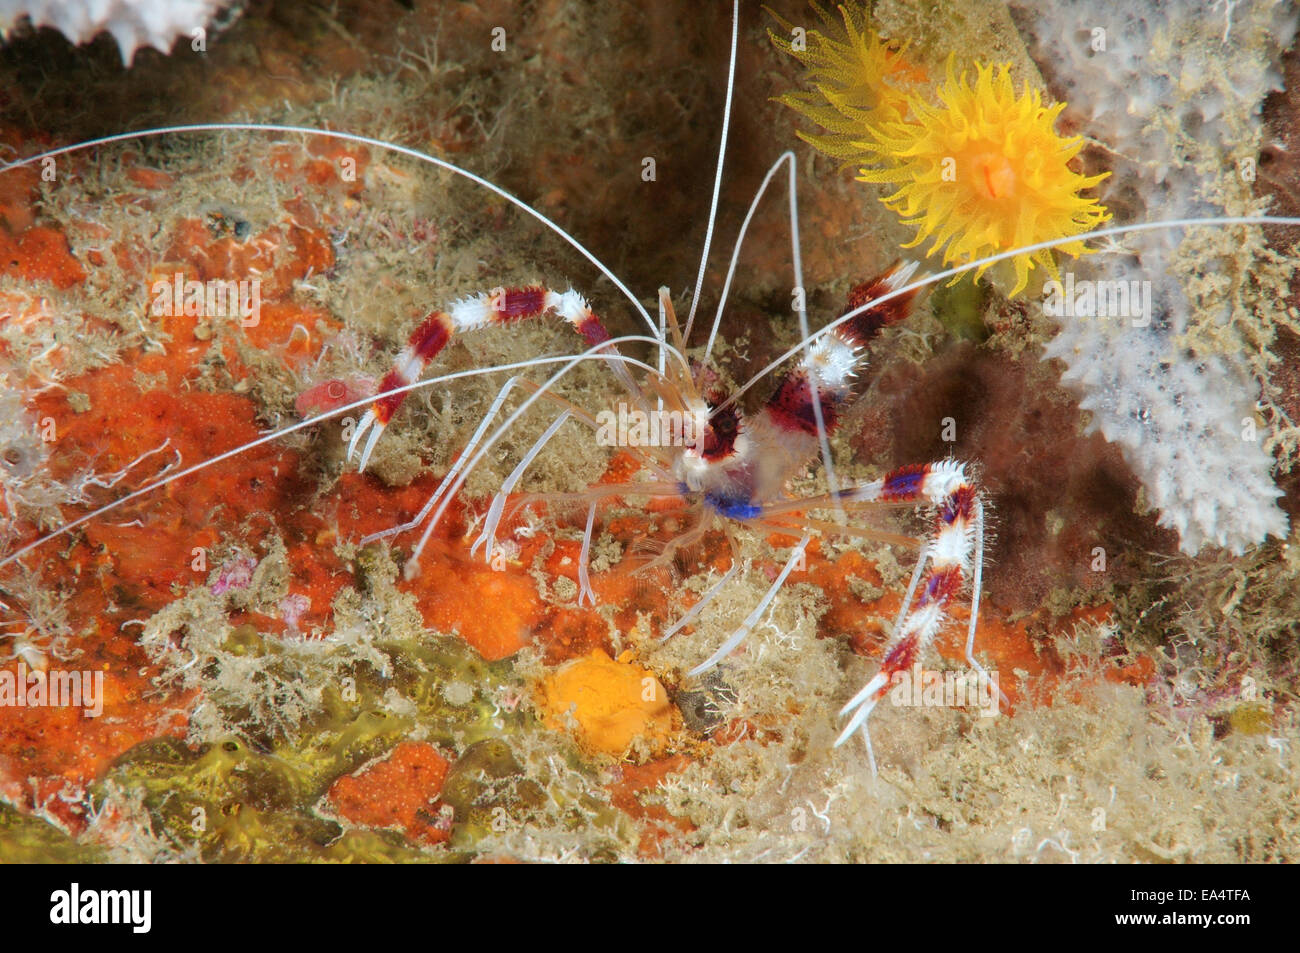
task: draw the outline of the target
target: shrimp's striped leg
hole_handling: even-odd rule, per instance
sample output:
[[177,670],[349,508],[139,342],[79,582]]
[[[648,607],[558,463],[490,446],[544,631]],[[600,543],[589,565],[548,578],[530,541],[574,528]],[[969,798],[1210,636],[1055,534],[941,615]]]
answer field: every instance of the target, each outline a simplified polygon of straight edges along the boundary
[[[538,286],[506,288],[458,300],[448,310],[431,312],[412,333],[390,372],[382,379],[378,396],[356,427],[348,446],[348,460],[352,459],[363,437],[368,434],[358,468],[364,470],[380,435],[404,400],[407,392],[392,393],[397,389],[417,383],[426,365],[445,347],[454,334],[492,325],[506,325],[554,312],[570,323],[591,348],[609,340],[610,335],[583,297],[573,290],[560,293]],[[616,364],[617,369],[627,374],[626,368]]]
[[[727,460],[727,466],[749,466],[757,471],[759,486],[778,487],[817,453],[821,444],[838,428],[844,411],[854,397],[856,373],[865,365],[868,345],[884,328],[902,321],[910,312],[913,295],[905,294],[871,307],[863,313],[815,337],[797,365],[779,380],[767,403],[751,422],[754,438],[746,446],[736,441],[736,461]],[[865,285],[850,300],[863,302],[903,287],[919,267],[915,263],[895,268]],[[767,449],[760,460],[748,459],[743,451],[758,445]]]
[[[684,455],[689,471],[685,481],[691,489],[701,489],[718,480],[713,472],[721,471],[723,481],[731,474],[751,485],[777,490],[817,452],[819,444],[837,428],[844,409],[853,397],[853,386],[858,367],[865,362],[867,345],[886,327],[901,321],[910,313],[913,294],[904,294],[868,309],[862,314],[814,337],[799,363],[779,380],[766,405],[744,424],[734,403],[726,400],[710,413],[701,447]],[[865,303],[904,286],[918,269],[917,263],[894,267],[880,277],[857,288],[849,301]]]
[[900,468],[879,479],[842,493],[845,502],[930,502],[938,508],[934,534],[920,557],[879,672],[839,712],[850,719],[835,744],[839,746],[860,729],[871,754],[866,722],[878,701],[887,693],[895,676],[912,668],[947,619],[948,606],[969,578],[975,590],[966,649],[967,659],[981,675],[984,671],[972,657],[983,551],[983,504],[962,463],[953,460]]
[[[816,438],[818,417],[813,407],[814,382],[824,426],[828,433],[835,431],[844,405],[851,396],[858,366],[865,361],[867,347],[883,328],[903,321],[910,312],[914,294],[906,294],[872,307],[817,338],[797,366],[781,380],[767,403],[765,413],[777,428],[789,434],[801,434],[808,438]],[[895,266],[878,278],[858,286],[850,295],[850,307],[856,307],[908,284],[919,265],[914,262],[904,266]]]

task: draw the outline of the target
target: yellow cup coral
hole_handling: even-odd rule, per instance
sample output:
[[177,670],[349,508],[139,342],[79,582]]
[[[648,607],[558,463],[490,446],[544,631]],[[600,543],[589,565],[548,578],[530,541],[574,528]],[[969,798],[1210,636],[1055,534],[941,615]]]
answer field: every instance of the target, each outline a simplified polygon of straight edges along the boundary
[[813,8],[835,37],[797,27],[768,10],[788,36],[769,31],[769,36],[777,47],[798,59],[807,71],[804,77],[814,90],[793,90],[776,99],[807,116],[827,131],[822,135],[799,132],[800,137],[827,155],[855,163],[873,151],[870,144],[861,142],[863,129],[872,123],[902,118],[908,111],[907,91],[915,84],[926,82],[925,70],[908,59],[905,46],[886,42],[862,22],[862,13],[847,6],[839,6],[843,29],[815,2]]
[[[999,67],[976,64],[973,84],[948,61],[947,81],[935,91],[926,86],[924,70],[872,30],[863,13],[841,5],[842,29],[813,5],[835,35],[803,34],[778,17],[790,39],[771,34],[774,43],[807,67],[806,80],[813,89],[790,92],[778,99],[826,129],[826,135],[799,135],[829,156],[861,164],[859,180],[899,187],[882,202],[918,231],[909,248],[933,238],[927,256],[941,252],[944,265],[970,262],[994,253],[1091,231],[1110,218],[1096,199],[1079,195],[1109,175],[1084,176],[1069,167],[1082,147],[1082,138],[1066,139],[1055,132],[1055,123],[1065,105],[1045,106],[1041,92],[1026,84],[1017,96],[1007,63]],[[1039,265],[1057,278],[1055,257],[1050,249],[1016,256],[998,270],[1009,277],[1013,297],[1027,286],[1030,270]],[[1088,251],[1082,240],[1058,247],[1074,257]]]
[[[997,252],[1090,231],[1108,220],[1110,214],[1094,199],[1078,193],[1096,185],[1110,173],[1087,177],[1070,169],[1069,163],[1082,148],[1082,138],[1064,139],[1055,132],[1055,121],[1065,104],[1045,107],[1040,91],[1025,86],[1018,97],[1013,89],[1009,63],[997,68],[977,64],[975,84],[969,84],[965,73],[955,77],[950,61],[948,79],[938,93],[942,107],[914,100],[910,118],[869,126],[868,134],[876,152],[890,159],[885,169],[861,169],[860,181],[896,184],[899,190],[882,200],[908,224],[919,228],[915,239],[903,247],[913,247],[935,236],[927,256],[943,249],[944,264],[967,262]],[[1027,286],[1029,270],[1039,264],[1057,278],[1052,250],[1045,249],[1011,258],[1015,276],[1013,296]],[[1082,241],[1059,246],[1060,250],[1075,257],[1088,250]]]

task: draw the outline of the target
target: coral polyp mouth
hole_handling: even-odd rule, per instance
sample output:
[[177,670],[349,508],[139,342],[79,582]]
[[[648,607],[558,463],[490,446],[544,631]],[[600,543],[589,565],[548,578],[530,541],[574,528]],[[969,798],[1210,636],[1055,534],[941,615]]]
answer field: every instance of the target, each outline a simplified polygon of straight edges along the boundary
[[[1014,197],[1018,182],[1017,172],[1008,157],[1004,154],[992,152],[975,153],[972,163],[976,179],[975,188],[984,188],[985,197],[991,200],[1006,200]],[[1011,247],[1009,243],[1005,243],[1007,247]]]

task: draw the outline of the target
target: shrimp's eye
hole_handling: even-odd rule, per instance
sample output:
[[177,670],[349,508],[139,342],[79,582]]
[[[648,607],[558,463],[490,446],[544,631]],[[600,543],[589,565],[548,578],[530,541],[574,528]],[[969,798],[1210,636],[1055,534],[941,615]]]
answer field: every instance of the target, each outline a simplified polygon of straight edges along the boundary
[[740,417],[738,409],[733,405],[718,410],[710,401],[710,413],[708,425],[705,430],[701,444],[701,454],[706,460],[715,461],[730,456],[735,450],[735,443],[740,431]]

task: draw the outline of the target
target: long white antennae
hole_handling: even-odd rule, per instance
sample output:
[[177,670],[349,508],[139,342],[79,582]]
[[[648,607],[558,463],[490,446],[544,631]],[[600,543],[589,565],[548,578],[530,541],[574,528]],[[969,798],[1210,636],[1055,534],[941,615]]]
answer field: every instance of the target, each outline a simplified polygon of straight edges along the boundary
[[[1173,219],[1104,228],[1091,232],[1049,240],[1013,249],[927,275],[869,301],[837,318],[819,330],[813,337],[820,337],[847,321],[880,304],[954,276],[1000,261],[1070,243],[1115,235],[1177,227],[1251,225],[1265,224],[1300,225],[1300,217],[1268,216],[1230,216],[1216,217]],[[716,409],[721,410],[737,401],[745,392],[787,360],[803,351],[810,342],[801,340],[754,375]]]
[[[375,397],[369,396],[278,430],[154,481],[118,499],[106,504],[55,529],[0,559],[0,568],[15,562],[31,551],[131,501],[146,495],[154,490],[263,445],[373,403]],[[639,361],[622,355],[597,353],[599,349],[611,344],[635,341],[656,343],[657,339],[635,335],[613,339],[578,355],[566,355],[532,359],[484,368],[475,368],[423,380],[389,390],[386,394],[404,393],[456,379],[568,361],[565,372],[585,360],[619,361],[653,372],[653,368]],[[456,490],[464,483],[463,479],[457,483]],[[493,440],[501,436],[499,432],[493,434]],[[512,424],[517,415],[506,422]],[[533,403],[531,398],[524,408]]]
[[[781,154],[769,169],[751,202],[738,234],[729,263],[720,299],[705,350],[705,360],[709,359],[718,332],[730,289],[750,223],[771,182],[783,164],[787,165],[791,260],[794,283],[794,304],[799,317],[802,346],[807,350],[812,344],[806,309],[806,295],[803,282],[802,257],[798,215],[797,174],[797,158],[792,150],[787,150]],[[840,522],[844,522],[846,518],[839,500],[838,483],[830,450],[819,394],[819,384],[814,373],[810,373],[809,380],[815,421],[818,429],[819,446],[829,490]]]
[[415,517],[408,521],[368,535],[360,539],[360,545],[365,545],[373,541],[394,536],[421,525],[429,513],[453,481],[474,451],[479,441],[495,419],[511,390],[522,380],[522,376],[517,375],[509,378],[500,390],[473,434],[435,491]]
[[618,354],[601,353],[605,347],[625,342],[654,340],[641,336],[626,336],[603,342],[572,358],[533,392],[486,440],[464,467],[428,523],[423,535],[409,558],[403,573],[409,578],[418,572],[418,559],[453,499],[468,479],[470,474],[497,442],[532,405],[540,399],[563,377],[585,360],[596,359],[615,361],[637,366],[654,374],[654,369],[635,359]]
[[[566,230],[545,215],[495,184],[467,170],[418,150],[370,137],[346,132],[291,125],[264,123],[203,123],[175,125],[116,134],[50,150],[0,166],[0,173],[15,168],[38,163],[46,159],[118,142],[175,133],[228,131],[273,132],[311,135],[338,139],[379,148],[422,161],[465,178],[512,204],[538,221],[563,239],[591,263],[629,300],[658,340],[662,341],[657,326],[645,308],[614,272]],[[733,32],[733,64],[734,60],[734,36]]]
[[722,129],[711,202],[702,254],[682,341],[689,341],[701,293],[715,226],[734,95],[734,82],[737,59],[738,39],[739,0],[733,0],[732,20],[729,65]]
[[720,325],[741,252],[745,241],[748,229],[760,203],[781,165],[787,161],[793,161],[794,153],[788,150],[781,154],[768,170],[763,181],[755,193],[737,236],[726,274],[716,313],[705,350],[705,361],[709,360]]
[[[788,185],[789,221],[793,277],[795,282],[793,292],[805,353],[811,355],[812,339],[809,330],[806,306],[806,294],[802,266],[802,254],[799,225],[797,179],[797,161],[792,151],[788,153]],[[808,379],[811,400],[828,491],[835,503],[835,511],[838,522],[847,523],[847,516],[839,498],[839,487],[831,455],[820,395],[820,383],[815,368],[810,368]]]

